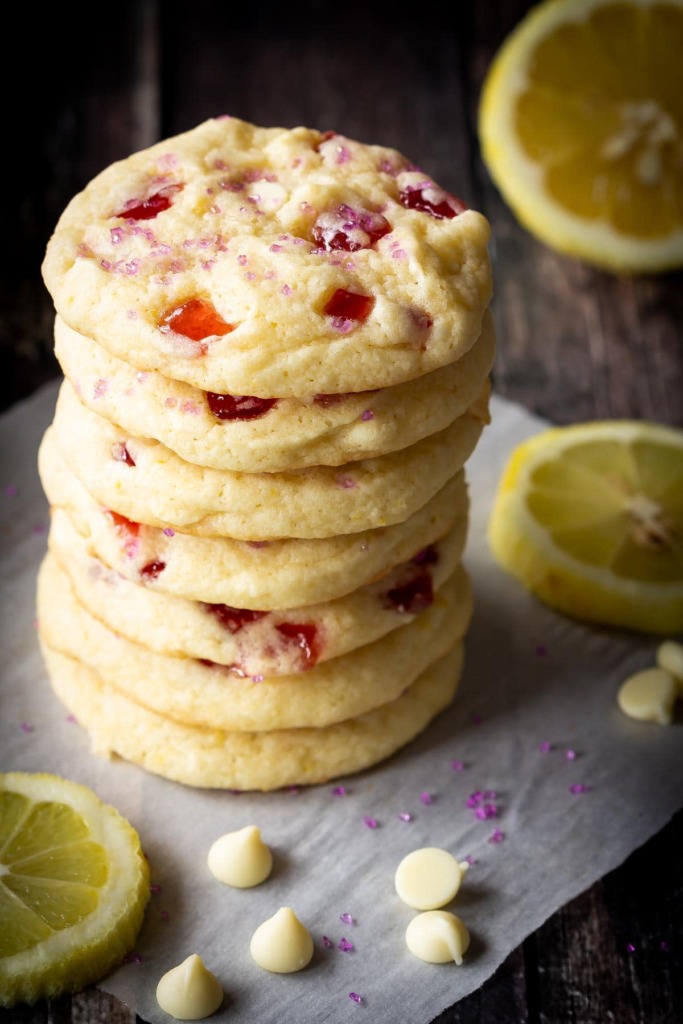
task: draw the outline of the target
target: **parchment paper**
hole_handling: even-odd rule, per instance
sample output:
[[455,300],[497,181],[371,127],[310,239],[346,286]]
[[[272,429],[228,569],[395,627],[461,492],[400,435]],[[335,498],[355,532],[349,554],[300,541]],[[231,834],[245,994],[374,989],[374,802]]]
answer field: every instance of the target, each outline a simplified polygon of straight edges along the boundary
[[[52,694],[38,653],[34,624],[35,576],[45,550],[48,512],[36,471],[36,449],[55,408],[56,385],[50,385],[0,419],[0,540],[3,558],[0,579],[2,662],[0,756],[1,770],[53,771],[86,784],[119,809],[138,830],[152,868],[153,892],[134,956],[100,984],[152,1024],[170,1020],[154,999],[158,978],[192,953],[199,953],[224,986],[225,1004],[211,1020],[268,1024],[316,1024],[366,1019],[376,1024],[424,1024],[482,984],[525,937],[664,826],[683,803],[683,733],[680,721],[668,728],[634,721],[620,713],[614,697],[625,676],[652,662],[657,639],[578,625],[540,605],[494,564],[486,546],[485,530],[495,486],[508,455],[516,443],[547,425],[494,394],[491,420],[468,466],[473,515],[465,559],[474,584],[475,612],[467,643],[464,676],[456,701],[424,734],[394,758],[365,773],[308,790],[242,795],[184,788],[123,762],[102,760],[90,752],[87,736]],[[424,845],[442,846],[473,862],[451,909],[467,922],[473,941],[462,966],[425,964],[407,950],[404,931],[415,912],[400,901],[392,883],[397,864],[405,854]],[[254,823],[276,855],[273,876],[254,890],[233,890],[217,882],[206,868],[207,851],[216,837]],[[263,971],[250,959],[249,942],[256,927],[283,906],[290,906],[313,934],[316,951],[310,966],[296,975],[274,975]],[[467,802],[472,793],[489,791],[496,817],[479,819]],[[342,938],[354,945],[349,951],[338,948]]]

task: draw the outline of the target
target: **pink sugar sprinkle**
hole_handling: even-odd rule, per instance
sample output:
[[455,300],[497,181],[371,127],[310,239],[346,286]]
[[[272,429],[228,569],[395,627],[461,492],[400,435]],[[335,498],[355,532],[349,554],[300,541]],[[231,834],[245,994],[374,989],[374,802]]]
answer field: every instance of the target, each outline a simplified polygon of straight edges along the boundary
[[477,807],[481,803],[483,799],[483,795],[482,791],[475,791],[466,799],[465,803],[468,808],[473,808]]
[[396,815],[398,819],[405,822],[410,822],[414,819],[410,812],[400,812]]
[[449,762],[451,769],[457,772],[465,770],[466,766],[464,762],[460,760],[454,759]]
[[169,396],[165,399],[164,403],[165,407],[170,408],[174,408],[177,403],[177,398]]
[[360,1005],[363,1001],[363,997],[356,992],[352,991],[353,992],[349,992],[349,998],[355,1003]]
[[370,829],[376,829],[380,826],[378,820],[371,816],[365,815],[363,819],[364,824]]
[[193,401],[189,399],[183,401],[180,407],[180,411],[187,414],[198,415],[201,410],[199,405]]
[[211,270],[215,265],[215,260],[208,260],[200,262],[201,268],[207,272]]
[[398,248],[391,253],[393,259],[401,259],[406,257],[406,251],[402,249]]
[[261,674],[257,674],[251,677],[253,682],[255,683],[259,683],[263,682],[264,676]]
[[334,944],[331,939],[330,939],[325,935],[322,936],[322,941],[323,945],[327,948],[331,948]]
[[32,533],[36,535],[44,535],[47,531],[47,527],[43,524],[36,524],[33,528]]
[[249,271],[244,276],[246,280],[251,281],[255,280],[257,275],[253,272]]
[[569,787],[569,792],[575,795],[584,794],[590,791],[590,787],[584,784],[574,784]]
[[352,159],[351,151],[347,147],[342,145],[337,147],[337,164],[344,164],[348,162]]
[[342,937],[338,943],[338,947],[341,951],[346,952],[353,951],[354,947],[353,943],[344,937]]
[[281,289],[281,294],[285,296],[285,297],[289,297],[292,293],[292,291],[291,287],[287,284],[285,284]]
[[572,749],[567,749],[565,756],[568,761],[572,761],[576,760],[577,756],[576,752]]
[[285,251],[284,247],[280,245],[274,243],[269,247],[269,251],[276,253],[282,252]]
[[635,952],[636,948],[634,944],[629,942],[626,947],[628,952],[631,953]]
[[112,265],[110,261],[104,259],[100,261],[100,263],[101,267],[106,271],[110,271]]
[[476,808],[475,815],[479,820],[487,820],[498,816],[498,809],[495,804],[487,803]]
[[333,788],[332,791],[332,795],[336,797],[342,796],[346,796],[348,791],[345,786],[341,785]]
[[128,319],[135,320],[138,318],[138,314],[135,310],[129,309],[126,314],[128,318]]
[[5,497],[12,498],[16,496],[18,492],[17,484],[11,483],[6,485],[4,489],[4,493]]
[[543,741],[538,748],[541,753],[547,753],[553,750],[553,745],[548,741]]
[[350,477],[344,474],[340,474],[336,476],[336,481],[339,487],[343,489],[354,489],[358,486],[357,482]]
[[423,791],[420,795],[420,800],[422,804],[427,805],[431,805],[434,801],[434,797],[427,791]]
[[35,727],[23,721],[20,726],[21,731],[25,733],[32,733]]
[[216,204],[214,204],[210,206],[209,211],[213,214],[220,214],[222,211],[221,207]]
[[96,382],[93,389],[93,394],[94,398],[99,398],[103,396],[106,392],[108,388],[108,380],[100,378]]
[[349,319],[342,317],[332,317],[330,323],[332,328],[341,334],[345,334],[350,332],[355,324],[354,320]]
[[66,716],[66,721],[73,724],[77,724],[77,718],[72,714],[70,714]]
[[266,541],[246,541],[247,545],[252,548],[258,549],[268,547],[270,542]]
[[172,537],[175,536],[175,531],[171,527],[167,527],[163,529],[163,534],[168,537]]
[[475,866],[478,862],[477,861],[473,856],[468,854],[464,859],[467,864],[471,866]]
[[364,422],[370,421],[374,419],[374,412],[370,409],[365,409],[361,416],[361,420]]
[[124,237],[124,232],[122,227],[116,227],[110,229],[110,237],[112,244],[120,244]]
[[492,832],[487,841],[495,844],[499,843],[505,840],[505,834],[499,828],[495,828]]
[[351,925],[355,924],[355,920],[351,914],[347,912],[345,912],[340,915],[340,920],[344,923]]
[[138,964],[142,963],[142,956],[138,953],[134,952],[125,956],[123,960],[124,963],[133,963]]
[[248,260],[246,255],[242,254],[241,254],[237,256],[237,261],[238,265],[243,266],[247,264]]

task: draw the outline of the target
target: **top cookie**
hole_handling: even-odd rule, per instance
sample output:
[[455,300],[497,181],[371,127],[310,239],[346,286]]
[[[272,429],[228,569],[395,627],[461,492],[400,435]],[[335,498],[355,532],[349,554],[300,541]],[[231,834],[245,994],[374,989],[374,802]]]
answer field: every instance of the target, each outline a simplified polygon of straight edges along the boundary
[[476,341],[491,294],[488,221],[442,189],[395,150],[308,128],[261,128],[235,118],[215,118],[109,166],[67,205],[47,246],[42,273],[60,317],[74,329],[93,338],[140,370],[156,370],[211,393],[285,398],[382,388],[408,380],[459,359]]

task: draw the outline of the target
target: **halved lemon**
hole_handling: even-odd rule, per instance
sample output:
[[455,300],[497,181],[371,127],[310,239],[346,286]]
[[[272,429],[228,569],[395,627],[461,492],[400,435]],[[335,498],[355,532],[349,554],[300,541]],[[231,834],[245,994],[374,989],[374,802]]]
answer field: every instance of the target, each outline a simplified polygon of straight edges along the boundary
[[480,99],[478,126],[483,158],[495,184],[519,220],[531,233],[554,249],[618,273],[653,273],[683,266],[683,89],[681,85],[681,55],[683,51],[683,0],[544,0],[524,17],[499,49],[487,71]]
[[103,978],[132,948],[142,923],[149,894],[149,869],[136,831],[116,809],[100,800],[90,788],[52,774],[12,772],[0,775],[0,1006],[9,1007],[76,991]]
[[492,551],[499,564],[546,604],[577,619],[650,633],[675,634],[683,631],[683,430],[644,421],[612,420],[549,428],[516,446],[501,476],[488,525],[488,537]]

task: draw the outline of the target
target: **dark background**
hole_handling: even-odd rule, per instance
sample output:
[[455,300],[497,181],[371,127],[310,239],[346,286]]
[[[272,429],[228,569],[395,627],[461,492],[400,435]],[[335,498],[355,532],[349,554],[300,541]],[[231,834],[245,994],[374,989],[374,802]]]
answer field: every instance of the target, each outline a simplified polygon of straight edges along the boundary
[[[624,278],[595,270],[551,251],[521,229],[493,186],[480,157],[476,128],[477,105],[484,75],[500,43],[531,5],[521,0],[446,5],[370,3],[246,3],[140,1],[103,5],[13,5],[7,21],[0,69],[4,120],[0,214],[0,410],[23,398],[59,373],[52,349],[53,308],[39,274],[48,237],[69,198],[112,161],[223,112],[266,126],[306,125],[397,148],[491,220],[498,350],[493,380],[496,391],[559,424],[610,416],[648,419],[683,427],[683,274]],[[674,1024],[683,1020],[682,878],[683,816],[679,814],[666,829],[620,867],[555,915],[513,953],[489,983],[439,1018],[440,1024]],[[132,1022],[135,1016],[109,996],[93,991],[32,1007],[0,1012],[1,1023]]]

